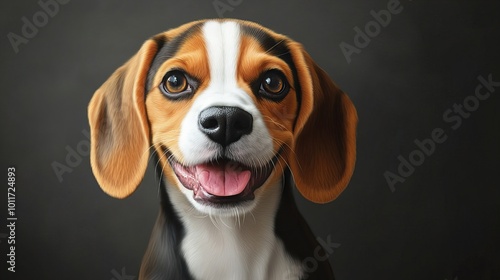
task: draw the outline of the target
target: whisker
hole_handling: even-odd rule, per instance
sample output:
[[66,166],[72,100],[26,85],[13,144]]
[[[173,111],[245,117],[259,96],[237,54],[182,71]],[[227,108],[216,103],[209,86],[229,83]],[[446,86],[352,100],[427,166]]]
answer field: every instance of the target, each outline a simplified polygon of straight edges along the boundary
[[235,211],[236,217],[235,226],[237,222],[238,225],[238,228],[241,228],[240,216],[239,211],[239,207],[235,207]]
[[[246,213],[245,211],[241,212],[243,213],[242,218],[242,222],[244,225],[245,221]],[[241,224],[240,227],[241,229]]]
[[268,53],[273,49],[283,42],[284,42],[284,39],[282,39],[279,41],[268,49],[268,50],[265,51],[265,53]]
[[189,212],[188,214],[191,214],[191,217],[194,217],[200,219],[204,219],[208,217],[210,215],[206,214],[205,214],[197,210],[194,206],[190,205]]
[[288,54],[290,54],[290,51],[286,51],[288,52],[283,52],[285,53],[274,55],[278,57],[281,56]]
[[[158,186],[158,195],[160,195],[160,189],[162,188],[161,184],[163,176],[164,170],[162,167],[161,170],[159,177]],[[158,166],[161,162],[162,158],[167,156],[166,152],[162,152],[162,153],[159,157],[157,163],[155,165],[155,170],[159,169],[158,168]],[[168,157],[167,160],[168,162]]]
[[220,231],[221,231],[220,227],[219,227],[217,219],[217,215],[213,215],[211,208],[209,211],[209,217],[213,225]]
[[255,216],[253,213],[254,212],[249,212],[251,215],[253,219],[254,223],[257,223]]
[[223,217],[218,218],[220,219],[221,223],[225,226],[230,229],[232,229],[234,228],[230,226],[225,222],[224,221]]
[[264,118],[268,119],[268,120],[281,129],[285,131],[289,131],[284,125],[278,122],[273,118],[268,116],[264,116]]

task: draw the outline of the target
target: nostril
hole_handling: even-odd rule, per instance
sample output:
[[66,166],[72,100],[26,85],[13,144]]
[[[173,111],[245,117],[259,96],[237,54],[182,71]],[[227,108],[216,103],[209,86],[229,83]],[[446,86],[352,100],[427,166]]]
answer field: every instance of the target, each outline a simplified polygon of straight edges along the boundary
[[236,117],[238,118],[234,120],[232,127],[237,133],[246,134],[250,133],[252,129],[252,118],[248,118],[247,116],[241,115]]
[[219,124],[216,118],[205,118],[201,123],[202,127],[206,129],[213,130],[218,128],[219,126]]
[[234,128],[237,130],[245,130],[249,127],[248,126],[245,122],[242,122],[238,120],[234,124]]
[[212,140],[217,143],[224,143],[225,139],[226,129],[226,116],[223,111],[216,107],[211,107],[204,110],[200,113],[198,122],[200,131],[202,132]]

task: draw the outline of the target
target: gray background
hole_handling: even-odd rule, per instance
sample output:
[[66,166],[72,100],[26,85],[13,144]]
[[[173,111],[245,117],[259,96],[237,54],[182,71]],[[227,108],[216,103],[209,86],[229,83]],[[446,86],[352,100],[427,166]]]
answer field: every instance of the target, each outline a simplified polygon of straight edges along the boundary
[[[336,201],[325,205],[317,205],[296,197],[301,209],[318,237],[340,244],[329,258],[339,279],[499,279],[500,189],[498,185],[500,142],[499,86],[455,131],[443,118],[443,113],[473,94],[480,75],[500,82],[499,27],[499,1],[435,1],[401,0],[402,12],[392,16],[391,20],[349,64],[338,45],[343,42],[353,45],[356,25],[363,29],[373,18],[369,11],[385,9],[389,0],[315,1],[268,1],[233,0],[237,5],[222,15],[255,21],[303,43],[311,55],[351,97],[359,113],[357,166],[350,185]],[[151,163],[141,187],[129,199],[117,200],[106,196],[99,188],[90,170],[89,157],[85,154],[59,181],[51,165],[54,161],[65,165],[69,150],[84,148],[88,141],[81,130],[88,130],[86,107],[93,93],[111,73],[137,51],[143,41],[152,35],[195,19],[219,17],[211,1],[69,1],[25,44],[15,53],[7,35],[11,32],[21,35],[22,17],[32,20],[34,14],[42,10],[37,1],[4,1],[1,10],[0,68],[1,102],[1,175],[6,183],[8,166],[15,166],[17,182],[16,274],[6,273],[6,247],[7,184],[0,188],[0,279],[134,279],[138,274],[139,267],[158,209],[157,184]],[[397,183],[393,193],[384,178],[384,171],[398,172],[399,154],[405,158],[416,148],[413,140],[429,138],[434,128],[443,128],[448,138],[402,183]]]

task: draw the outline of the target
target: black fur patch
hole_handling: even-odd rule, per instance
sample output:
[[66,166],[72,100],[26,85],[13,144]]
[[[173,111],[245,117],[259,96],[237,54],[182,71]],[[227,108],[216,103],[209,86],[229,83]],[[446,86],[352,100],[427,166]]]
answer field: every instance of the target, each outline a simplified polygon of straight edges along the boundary
[[146,88],[146,94],[154,87],[153,82],[155,76],[159,68],[164,62],[170,58],[174,57],[177,52],[186,40],[197,31],[198,31],[202,23],[199,23],[194,25],[179,35],[173,38],[168,38],[163,35],[162,34],[152,38],[158,45],[158,51],[153,60],[150,68],[147,75]]

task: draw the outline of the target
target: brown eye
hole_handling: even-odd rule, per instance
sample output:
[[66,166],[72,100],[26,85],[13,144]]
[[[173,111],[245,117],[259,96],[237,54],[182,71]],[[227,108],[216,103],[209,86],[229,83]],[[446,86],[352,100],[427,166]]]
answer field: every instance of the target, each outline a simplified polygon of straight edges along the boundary
[[272,94],[278,94],[282,91],[284,87],[284,83],[280,76],[274,73],[271,74],[266,76],[263,81],[262,85],[264,90]]
[[191,97],[198,85],[198,81],[190,77],[181,70],[173,70],[166,73],[159,88],[166,97],[172,100],[176,100]]
[[278,101],[285,97],[289,90],[289,86],[285,77],[283,73],[278,70],[271,70],[266,72],[261,76],[259,92],[261,96],[273,100]]
[[172,94],[180,93],[186,90],[188,85],[186,77],[180,72],[176,71],[168,76],[165,80],[164,85],[165,90],[169,93]]

